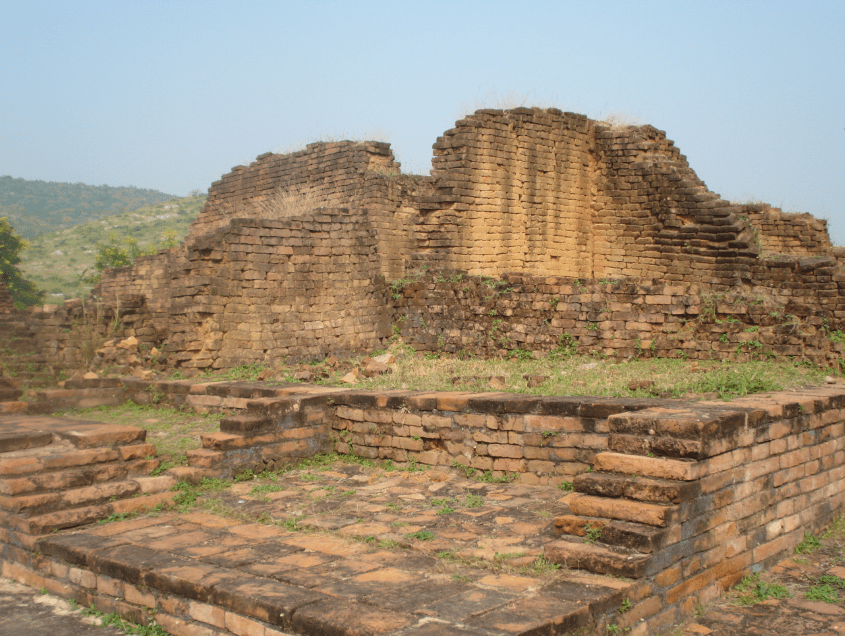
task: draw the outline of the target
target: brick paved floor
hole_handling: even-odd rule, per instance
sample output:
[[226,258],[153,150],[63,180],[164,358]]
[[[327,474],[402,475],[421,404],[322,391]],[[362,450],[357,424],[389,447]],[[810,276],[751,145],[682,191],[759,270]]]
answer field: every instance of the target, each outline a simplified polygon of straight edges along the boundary
[[[639,601],[645,588],[642,583],[551,567],[542,557],[544,543],[555,540],[554,516],[569,511],[562,501],[566,493],[554,487],[473,481],[456,472],[386,470],[357,464],[334,463],[264,479],[245,481],[202,497],[191,511],[114,522],[47,539],[43,550],[122,580],[143,579],[150,588],[190,587],[189,598],[220,598],[226,610],[248,616],[284,616],[278,627],[301,633],[323,633],[347,624],[375,625],[387,634],[449,633],[479,636],[587,627],[594,619],[619,608],[624,599]],[[301,600],[301,606],[256,609],[243,599],[260,598],[272,606],[274,596]]]

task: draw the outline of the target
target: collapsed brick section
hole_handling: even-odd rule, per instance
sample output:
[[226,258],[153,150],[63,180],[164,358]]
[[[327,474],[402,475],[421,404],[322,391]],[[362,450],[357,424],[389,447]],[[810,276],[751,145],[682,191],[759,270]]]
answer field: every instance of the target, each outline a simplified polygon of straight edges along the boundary
[[124,331],[150,343],[164,334],[168,335],[164,349],[175,366],[228,368],[248,364],[270,364],[287,356],[301,359],[323,355],[328,351],[347,352],[374,347],[389,329],[374,230],[367,214],[325,209],[306,217],[280,220],[236,219],[211,232],[186,243],[183,252],[167,254],[167,260],[152,257],[131,268],[116,271],[94,292],[116,304],[136,287],[138,273],[147,273],[146,284],[155,301],[147,311],[154,328],[149,332]]
[[826,220],[816,218],[809,214],[784,213],[780,209],[764,204],[745,204],[739,218],[747,217],[754,230],[754,239],[759,242],[759,246],[763,254],[785,254],[801,257],[812,256],[830,250],[834,250],[829,238]]
[[430,177],[402,175],[387,142],[338,142],[309,144],[304,150],[285,155],[265,153],[249,166],[238,166],[211,185],[205,207],[192,226],[188,240],[222,227],[233,218],[246,216],[263,217],[276,194],[288,194],[290,207],[303,207],[303,213],[312,211],[306,206],[318,207],[367,209],[377,234],[382,271],[386,276],[401,277],[404,270],[404,262],[415,249],[413,241],[413,219],[419,206],[431,205],[432,186]]

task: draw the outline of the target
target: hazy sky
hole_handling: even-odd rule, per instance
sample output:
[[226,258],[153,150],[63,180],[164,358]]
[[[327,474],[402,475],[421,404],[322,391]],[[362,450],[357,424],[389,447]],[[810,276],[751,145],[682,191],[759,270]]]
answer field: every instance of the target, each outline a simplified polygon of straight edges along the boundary
[[405,171],[428,173],[432,143],[464,113],[498,100],[556,107],[596,116],[620,112],[666,131],[711,190],[730,200],[762,200],[792,211],[806,211],[832,220],[834,238],[845,243],[845,1],[822,2],[644,2],[493,2],[374,2],[88,2],[16,2],[5,6],[0,31],[0,175],[55,181],[138,186],[183,195],[194,189],[204,190],[230,168],[267,151],[284,151],[321,138],[376,138],[390,141]]

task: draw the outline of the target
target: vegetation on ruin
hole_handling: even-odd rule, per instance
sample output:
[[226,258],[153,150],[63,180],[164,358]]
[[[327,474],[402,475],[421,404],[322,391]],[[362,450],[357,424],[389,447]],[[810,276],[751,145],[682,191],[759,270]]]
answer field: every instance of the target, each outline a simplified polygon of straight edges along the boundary
[[833,371],[798,360],[777,360],[742,362],[730,361],[698,361],[658,358],[614,360],[590,356],[552,354],[538,357],[516,354],[508,358],[480,359],[469,356],[435,355],[417,352],[399,344],[390,348],[396,359],[392,372],[370,378],[360,377],[351,382],[341,381],[351,368],[363,366],[361,358],[344,361],[332,367],[324,362],[266,368],[254,365],[218,372],[206,372],[202,379],[227,381],[254,380],[261,377],[267,381],[293,382],[296,371],[307,370],[313,375],[311,383],[369,390],[407,390],[493,392],[497,391],[548,396],[584,395],[616,397],[717,398],[726,400],[755,393],[764,393],[823,384]]
[[96,218],[68,228],[47,232],[30,241],[29,248],[21,254],[21,270],[39,288],[46,291],[46,302],[59,302],[65,299],[86,296],[102,268],[129,265],[139,256],[178,244],[187,235],[190,225],[204,205],[207,195],[198,194],[187,198],[175,199],[102,218]]

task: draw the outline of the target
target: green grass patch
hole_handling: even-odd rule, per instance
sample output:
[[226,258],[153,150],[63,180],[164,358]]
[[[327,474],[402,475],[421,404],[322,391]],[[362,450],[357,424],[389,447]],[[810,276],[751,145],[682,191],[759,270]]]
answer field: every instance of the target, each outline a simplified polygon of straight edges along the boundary
[[833,604],[839,602],[839,595],[836,587],[829,584],[821,584],[819,585],[811,586],[805,594],[805,598],[809,600],[820,601]]
[[821,540],[806,532],[803,539],[795,548],[795,553],[800,554],[810,554],[816,551],[822,547]]
[[[424,355],[404,347],[396,347],[393,352],[397,360],[396,369],[391,373],[369,378],[362,378],[350,386],[370,390],[400,389],[431,391],[455,391],[489,392],[501,390],[489,386],[488,378],[496,376],[504,377],[505,391],[540,396],[584,395],[622,397],[652,397],[662,395],[681,397],[686,394],[714,393],[725,400],[756,393],[792,389],[821,384],[832,371],[786,361],[763,361],[741,362],[651,358],[617,361],[591,356],[549,354],[538,358],[497,358],[485,360],[441,354],[438,359],[425,359]],[[323,384],[338,385],[346,369],[333,371]],[[528,388],[526,376],[547,376],[548,380],[537,387]],[[655,384],[650,388],[631,389],[632,382],[650,378]],[[470,478],[478,471],[455,463]]]
[[786,587],[780,584],[761,581],[759,573],[753,575],[745,576],[740,583],[735,586],[734,590],[737,594],[736,599],[736,603],[743,606],[753,605],[762,602],[771,598],[780,599],[793,596]]

